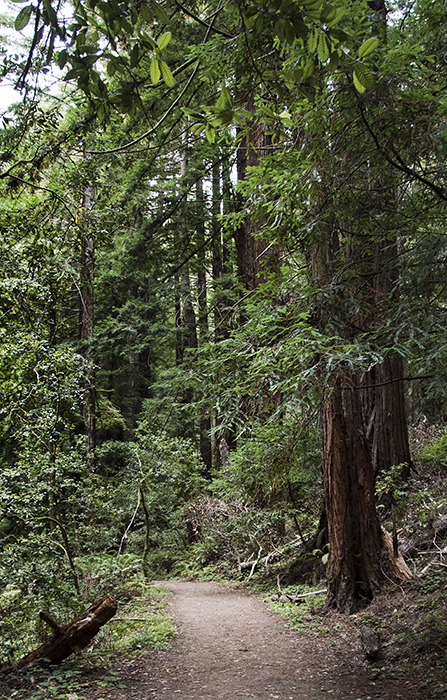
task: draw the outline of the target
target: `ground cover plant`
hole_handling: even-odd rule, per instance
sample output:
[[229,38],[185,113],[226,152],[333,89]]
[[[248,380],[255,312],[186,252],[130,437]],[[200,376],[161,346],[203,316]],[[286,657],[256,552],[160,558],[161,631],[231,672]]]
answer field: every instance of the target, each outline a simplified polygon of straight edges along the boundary
[[[118,592],[118,613],[107,626],[101,629],[88,648],[78,657],[71,657],[57,665],[38,664],[32,668],[18,672],[11,668],[0,675],[0,698],[12,697],[25,700],[45,700],[49,698],[60,700],[78,700],[89,686],[106,690],[126,687],[117,667],[121,664],[159,649],[167,648],[174,634],[175,630],[171,615],[166,611],[168,596],[167,590],[160,585],[149,585],[138,572],[138,567],[134,566],[133,575],[126,574],[107,578],[106,585],[111,586]],[[91,573],[98,576],[98,568]]]

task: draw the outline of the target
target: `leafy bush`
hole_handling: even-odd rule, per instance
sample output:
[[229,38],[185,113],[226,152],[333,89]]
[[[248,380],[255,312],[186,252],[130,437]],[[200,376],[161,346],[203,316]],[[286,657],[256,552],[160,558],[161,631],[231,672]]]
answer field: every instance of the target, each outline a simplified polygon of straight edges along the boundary
[[424,446],[424,449],[417,455],[417,459],[425,460],[429,462],[439,464],[445,469],[447,468],[447,431],[435,437],[434,441]]

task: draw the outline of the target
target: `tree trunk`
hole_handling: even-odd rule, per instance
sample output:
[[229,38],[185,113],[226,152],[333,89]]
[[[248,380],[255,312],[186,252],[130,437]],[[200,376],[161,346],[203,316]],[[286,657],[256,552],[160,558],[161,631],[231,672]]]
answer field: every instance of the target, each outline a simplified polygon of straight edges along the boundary
[[198,326],[200,342],[202,345],[206,340],[209,332],[208,323],[207,292],[206,266],[205,247],[205,210],[204,201],[203,182],[201,178],[197,183],[196,188],[196,197],[199,215],[197,219],[197,243],[199,250],[197,254],[197,262],[198,266],[197,277],[198,290],[197,295],[198,317]]
[[[181,275],[182,313],[182,330],[184,349],[196,350],[198,346],[198,342],[195,310],[192,303],[189,273],[186,269]],[[184,414],[182,436],[194,439],[196,436],[196,420],[191,411],[188,415]],[[191,404],[194,397],[193,390],[190,386],[186,386],[183,395],[183,404]],[[186,358],[189,363],[192,356]]]
[[[367,389],[361,393],[368,439],[371,447],[375,478],[381,472],[387,472],[392,466],[405,465],[402,469],[402,478],[407,479],[410,473],[411,459],[408,436],[408,412],[407,385],[403,378],[406,374],[406,359],[395,353],[388,353],[383,362],[365,375],[362,383]],[[379,326],[389,314],[391,304],[397,299],[399,291],[399,272],[395,261],[399,259],[396,235],[391,231],[387,231],[382,238],[374,243],[372,259],[373,274],[366,286],[367,294],[371,295],[370,301],[371,310],[366,322],[372,326]],[[398,198],[393,188],[389,188],[379,180],[376,184],[377,193],[370,194],[370,205],[377,211],[386,208],[394,212]]]
[[361,417],[359,394],[353,382],[349,387],[345,378],[338,380],[332,395],[323,408],[323,462],[325,481],[325,499],[327,511],[329,540],[330,544],[327,574],[328,589],[327,600],[329,605],[342,612],[352,612],[371,600],[383,580],[383,551],[381,530],[375,507],[373,467]]
[[174,279],[175,283],[175,296],[174,301],[175,327],[176,331],[175,336],[176,341],[175,345],[176,365],[178,366],[183,363],[184,347],[184,342],[182,330],[181,296],[180,295],[180,281],[178,276],[176,275]]
[[[203,181],[200,179],[197,183],[196,194],[199,216],[197,222],[197,242],[200,250],[197,255],[198,259],[198,274],[197,278],[198,288],[197,298],[198,312],[198,325],[200,344],[204,344],[209,336],[207,297],[207,285],[206,270],[205,245],[205,210],[203,186]],[[202,462],[204,463],[205,467],[203,471],[203,476],[210,480],[211,478],[212,462],[211,425],[210,411],[207,404],[206,409],[203,403],[200,409],[199,424],[199,445]]]
[[[234,234],[234,239],[236,248],[237,268],[238,274],[244,288],[251,291],[256,287],[256,271],[254,247],[254,240],[252,236],[254,223],[250,217],[245,217],[237,229]],[[245,180],[249,163],[249,143],[248,137],[244,137],[237,151],[237,176],[238,182]],[[239,211],[244,205],[245,201],[243,195],[237,191],[237,204]],[[252,154],[252,149],[250,149],[250,154]]]
[[367,387],[361,392],[364,403],[363,395],[367,392],[369,396],[369,415],[365,416],[365,423],[367,427],[367,436],[371,446],[372,460],[375,478],[379,473],[388,471],[392,466],[405,465],[402,469],[402,478],[408,478],[410,471],[411,459],[408,435],[406,387],[403,378],[406,374],[406,362],[400,355],[390,355],[385,358],[384,362],[378,365],[365,375],[362,385]]
[[83,201],[84,219],[84,226],[86,230],[81,234],[80,288],[79,325],[79,339],[84,342],[84,353],[87,360],[83,384],[83,399],[81,405],[81,411],[86,439],[86,459],[88,467],[93,471],[95,464],[96,430],[96,401],[95,372],[90,359],[90,351],[88,345],[92,338],[94,327],[94,289],[93,285],[95,260],[95,251],[94,238],[88,231],[87,213],[92,209],[94,201],[94,188],[89,186],[85,188]]
[[184,347],[190,349],[197,349],[198,345],[196,318],[191,296],[191,288],[188,270],[181,273],[182,293],[182,308],[183,310],[182,317],[184,332]]
[[52,637],[19,661],[17,665],[18,669],[32,666],[41,660],[47,660],[53,664],[58,664],[73,653],[78,653],[87,646],[100,629],[104,625],[115,615],[117,608],[117,601],[114,596],[106,595],[76,617],[68,625],[60,625],[44,613],[40,613],[40,617],[52,627],[54,633]]
[[[265,241],[260,237],[255,235],[259,232],[259,225],[253,217],[247,215],[235,232],[235,242],[237,254],[237,264],[239,276],[245,288],[250,291],[256,288],[266,280],[266,273],[272,266],[272,259],[276,268],[279,248],[276,244],[268,249],[268,257],[266,257],[267,246]],[[249,131],[247,136],[243,138],[237,152],[237,177],[239,182],[247,178],[247,168],[259,165],[261,159],[269,153],[268,148],[271,144],[271,138],[267,136],[264,125],[256,124]],[[238,191],[237,200],[239,208],[243,207],[245,202],[244,196]]]

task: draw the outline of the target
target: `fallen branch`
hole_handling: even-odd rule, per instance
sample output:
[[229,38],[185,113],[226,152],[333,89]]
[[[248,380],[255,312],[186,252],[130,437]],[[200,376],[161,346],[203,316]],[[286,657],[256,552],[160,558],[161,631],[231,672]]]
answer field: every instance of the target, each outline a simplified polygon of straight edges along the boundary
[[238,562],[238,567],[240,571],[247,568],[251,569],[249,577],[250,579],[256,567],[259,563],[263,563],[266,568],[272,558],[282,556],[295,549],[297,545],[300,545],[300,540],[297,538],[292,541],[285,544],[278,548],[276,548],[271,552],[261,558],[259,553],[263,550],[261,546],[258,552],[258,558],[253,561],[254,553],[249,556],[248,560]]
[[262,547],[260,546],[259,548],[257,560],[254,561],[252,565],[250,574],[249,575],[247,580],[250,580],[258,563],[259,563],[261,557]]
[[278,593],[271,596],[271,601],[287,602],[291,602],[296,604],[300,604],[303,600],[305,598],[312,595],[316,595],[327,592],[327,588],[302,594],[292,595],[286,594],[281,590],[280,583],[280,579],[278,574],[277,579],[277,583]]
[[434,565],[442,566],[443,567],[447,568],[447,564],[437,561],[433,561],[424,567],[424,569],[420,572],[419,576],[421,576],[426,573],[429,568]]
[[58,664],[73,653],[78,653],[86,647],[102,626],[106,624],[115,614],[117,609],[117,601],[114,596],[106,595],[76,617],[69,624],[60,625],[44,612],[40,612],[40,618],[48,624],[55,632],[52,637],[20,660],[17,664],[17,668],[31,667],[44,658],[53,664]]

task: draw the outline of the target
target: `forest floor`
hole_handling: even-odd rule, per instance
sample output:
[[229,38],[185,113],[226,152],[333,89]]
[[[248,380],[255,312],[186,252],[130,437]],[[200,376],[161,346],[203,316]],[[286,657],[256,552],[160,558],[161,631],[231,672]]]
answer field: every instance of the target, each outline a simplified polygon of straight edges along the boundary
[[[71,700],[208,700],[234,700],[245,697],[260,700],[320,700],[335,698],[360,700],[387,699],[423,700],[433,696],[429,687],[421,685],[430,669],[422,674],[420,665],[412,663],[411,655],[403,654],[397,664],[395,654],[392,663],[366,661],[360,644],[358,616],[343,616],[328,612],[316,612],[309,617],[309,629],[305,631],[288,628],[286,618],[269,610],[259,595],[211,582],[172,581],[166,584],[172,593],[170,611],[174,616],[177,630],[171,648],[116,660],[112,684],[103,683],[104,669],[90,669],[77,692],[67,696]],[[381,597],[378,611],[369,606],[366,621],[373,622],[375,614],[395,615],[402,607],[394,596],[405,597],[411,608],[411,595],[398,591],[391,596]],[[8,697],[32,698],[19,690]],[[433,662],[427,657],[424,666]]]
[[[44,686],[33,671],[10,676],[9,692],[4,696],[6,677],[0,685],[0,697],[34,700],[50,697],[69,700],[230,700],[253,698],[260,700],[324,700],[330,698],[362,700],[389,699],[421,700],[447,697],[437,671],[438,652],[442,647],[441,662],[444,670],[445,630],[441,629],[439,616],[431,623],[430,632],[436,632],[435,648],[426,646],[417,632],[422,613],[418,595],[410,581],[410,588],[398,587],[379,597],[362,614],[346,616],[307,606],[299,618],[301,626],[290,628],[290,605],[288,618],[270,610],[260,595],[213,582],[171,581],[164,583],[171,591],[169,611],[175,618],[176,634],[169,649],[150,651],[142,649],[137,654],[115,657],[112,665],[90,664],[86,654],[75,663],[83,670],[71,692],[60,693],[63,687]],[[359,628],[364,623],[374,624],[381,634],[384,644],[384,659],[372,663],[367,661],[361,646]],[[423,592],[424,607],[436,596],[437,606],[442,589],[433,593]]]

